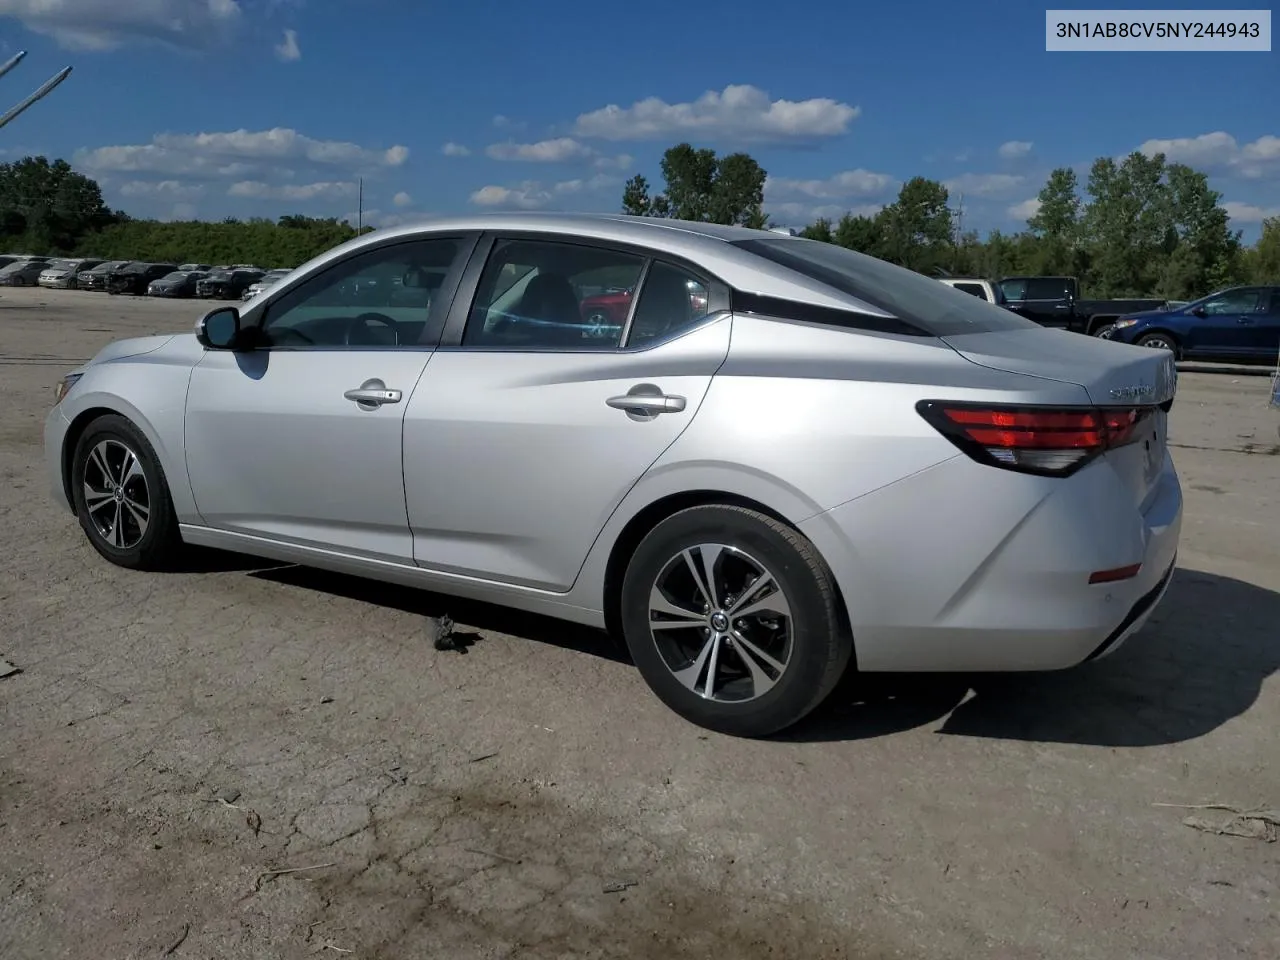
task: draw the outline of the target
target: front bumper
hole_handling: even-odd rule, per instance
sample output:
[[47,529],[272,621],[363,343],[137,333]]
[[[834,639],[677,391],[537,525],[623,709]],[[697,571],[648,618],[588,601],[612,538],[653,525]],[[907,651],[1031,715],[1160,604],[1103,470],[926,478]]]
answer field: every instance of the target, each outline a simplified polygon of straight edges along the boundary
[[76,284],[75,278],[70,277],[65,278],[51,279],[40,278],[38,282],[39,286],[51,289],[68,289],[73,288]]
[[67,511],[75,512],[67,496],[63,475],[63,447],[70,422],[64,414],[60,405],[53,408],[46,417],[43,434],[43,445],[47,475],[54,501]]

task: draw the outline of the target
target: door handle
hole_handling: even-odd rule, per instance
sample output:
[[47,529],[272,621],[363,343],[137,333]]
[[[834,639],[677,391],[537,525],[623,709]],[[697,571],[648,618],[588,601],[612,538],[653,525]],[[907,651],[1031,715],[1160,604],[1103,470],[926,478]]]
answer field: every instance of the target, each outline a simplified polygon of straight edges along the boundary
[[610,407],[625,411],[630,415],[640,414],[650,417],[663,413],[683,411],[686,407],[686,398],[682,396],[664,394],[658,386],[651,384],[638,384],[630,389],[627,394],[608,398],[605,403]]
[[384,382],[376,378],[365,381],[359,388],[350,389],[344,392],[344,398],[354,402],[362,409],[371,410],[376,409],[386,403],[399,403],[402,398],[402,391],[387,388]]
[[1253,318],[1244,316],[1238,318],[1238,324],[1252,325],[1254,322]]

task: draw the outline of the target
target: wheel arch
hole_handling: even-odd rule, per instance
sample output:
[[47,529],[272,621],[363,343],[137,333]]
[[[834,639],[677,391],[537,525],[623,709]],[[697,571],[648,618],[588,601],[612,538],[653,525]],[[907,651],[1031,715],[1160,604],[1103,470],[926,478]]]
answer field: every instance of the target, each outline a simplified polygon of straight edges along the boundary
[[[805,537],[798,524],[776,508],[746,495],[708,488],[672,493],[654,500],[636,512],[624,525],[612,543],[605,565],[603,580],[602,608],[606,629],[611,636],[621,637],[621,602],[622,584],[627,566],[636,549],[647,534],[666,519],[683,510],[699,506],[735,506],[759,512]],[[843,592],[830,566],[817,544],[812,547],[827,567],[832,587],[835,592],[837,612],[843,629],[851,636],[852,632],[849,613]],[[851,665],[857,662],[855,649]]]

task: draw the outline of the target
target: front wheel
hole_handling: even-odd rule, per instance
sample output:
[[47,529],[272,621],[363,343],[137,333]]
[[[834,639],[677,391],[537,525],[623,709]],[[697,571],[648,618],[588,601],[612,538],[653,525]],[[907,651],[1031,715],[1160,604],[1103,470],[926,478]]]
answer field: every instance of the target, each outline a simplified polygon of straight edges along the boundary
[[1156,349],[1168,350],[1176,355],[1178,351],[1177,344],[1170,335],[1162,333],[1151,333],[1141,337],[1136,341],[1136,345]]
[[622,589],[622,626],[628,648],[645,681],[665,704],[693,724],[736,736],[763,737],[788,728],[816,708],[834,688],[851,660],[853,644],[839,617],[831,574],[811,543],[793,529],[759,512],[737,507],[716,505],[687,508],[659,524],[640,543],[628,565]]
[[182,548],[175,515],[162,466],[146,436],[127,418],[110,413],[94,420],[82,434],[73,452],[71,486],[77,517],[91,544],[102,556],[116,565],[133,569],[159,570],[172,569]]

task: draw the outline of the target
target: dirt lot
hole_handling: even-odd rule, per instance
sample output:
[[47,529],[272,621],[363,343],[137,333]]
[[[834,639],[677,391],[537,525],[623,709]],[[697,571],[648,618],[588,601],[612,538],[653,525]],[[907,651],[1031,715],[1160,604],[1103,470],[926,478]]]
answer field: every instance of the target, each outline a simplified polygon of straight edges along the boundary
[[[1171,430],[1188,502],[1179,573],[1154,622],[1115,656],[1088,668],[1042,677],[897,679],[850,687],[785,740],[749,743],[706,734],[669,713],[600,636],[545,620],[242,558],[213,557],[197,572],[162,576],[127,573],[103,563],[46,494],[39,435],[56,376],[115,337],[190,328],[200,305],[19,289],[0,296],[0,505],[6,549],[0,563],[0,655],[24,671],[0,681],[0,957],[25,958],[521,957],[881,957],[1272,958],[1280,938],[1280,843],[1200,832],[1182,820],[1221,814],[1158,805],[1214,802],[1280,807],[1280,462],[1276,413],[1267,408],[1265,376],[1184,374]],[[448,610],[474,642],[464,654],[435,652],[423,618]]]

